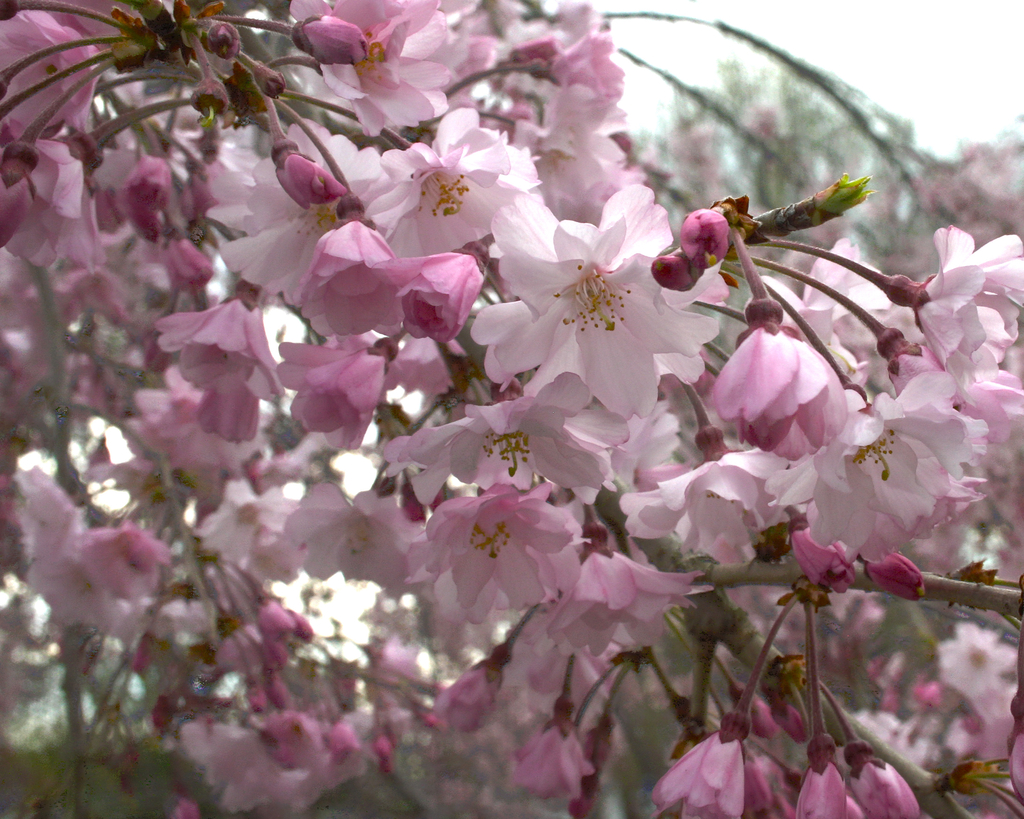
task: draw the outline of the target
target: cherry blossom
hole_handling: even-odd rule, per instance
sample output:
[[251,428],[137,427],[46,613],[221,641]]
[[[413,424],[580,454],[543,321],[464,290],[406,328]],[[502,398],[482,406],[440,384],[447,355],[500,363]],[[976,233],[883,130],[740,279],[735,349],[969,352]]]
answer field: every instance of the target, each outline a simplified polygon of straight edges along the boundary
[[410,580],[433,580],[440,601],[447,611],[458,611],[470,621],[480,622],[492,609],[523,608],[555,597],[573,586],[581,572],[576,548],[580,543],[581,527],[566,510],[545,503],[551,491],[551,484],[542,484],[524,494],[510,486],[496,485],[477,497],[454,498],[441,504],[428,521],[424,534],[412,544],[409,555],[411,571]]
[[360,27],[366,39],[366,57],[354,64],[332,63],[323,66],[324,80],[335,94],[350,101],[367,135],[377,135],[387,123],[398,125],[418,125],[421,121],[444,113],[447,103],[442,88],[448,81],[450,75],[442,64],[429,60],[443,43],[446,31],[445,17],[438,9],[438,0],[390,0],[384,3],[374,3],[367,0],[337,0],[332,10],[324,0],[298,0],[289,10],[298,19],[331,16]]
[[694,381],[704,368],[697,351],[715,333],[715,322],[685,310],[681,302],[668,303],[648,274],[651,260],[671,239],[664,210],[654,203],[651,190],[632,186],[613,196],[606,205],[599,226],[557,220],[550,211],[525,196],[498,212],[492,227],[501,255],[502,276],[522,301],[490,306],[481,310],[473,327],[473,339],[488,346],[486,365],[489,377],[506,385],[515,374],[537,367],[532,383],[538,387],[551,382],[561,372],[575,372],[608,409],[624,416],[649,414],[655,406],[660,364],[684,380]]
[[417,142],[405,151],[387,151],[381,157],[381,166],[395,187],[369,204],[367,214],[380,224],[388,226],[387,237],[392,248],[400,255],[422,255],[454,250],[489,233],[492,219],[498,209],[512,203],[517,194],[531,190],[540,184],[528,153],[523,149],[508,146],[505,134],[481,126],[478,112],[470,108],[458,108],[445,115],[438,124],[432,146]]
[[681,802],[684,812],[710,819],[738,819],[744,810],[744,756],[742,742],[737,739],[723,741],[718,731],[700,742],[680,758],[658,782],[651,795],[658,811],[664,811]]
[[486,406],[467,406],[465,419],[441,426],[421,430],[410,437],[397,437],[384,448],[391,476],[415,463],[424,469],[411,479],[420,502],[431,502],[449,474],[464,482],[475,482],[485,488],[497,483],[510,484],[524,490],[529,489],[534,475],[540,475],[562,486],[569,486],[583,498],[592,500],[599,488],[612,479],[607,447],[624,442],[628,434],[622,420],[604,411],[584,409],[591,398],[577,376],[564,373],[534,395]]

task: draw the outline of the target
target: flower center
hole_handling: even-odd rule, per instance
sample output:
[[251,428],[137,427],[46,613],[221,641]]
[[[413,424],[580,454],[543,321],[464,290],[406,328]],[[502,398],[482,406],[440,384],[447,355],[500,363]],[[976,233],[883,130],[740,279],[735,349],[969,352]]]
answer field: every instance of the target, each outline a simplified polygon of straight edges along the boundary
[[386,58],[385,49],[384,45],[379,41],[369,39],[373,36],[371,32],[364,32],[368,41],[366,58],[354,64],[354,68],[359,76],[362,77],[366,74],[375,74],[378,68],[377,64],[384,62]]
[[852,459],[855,464],[863,464],[868,460],[882,465],[881,478],[884,482],[889,479],[890,469],[885,456],[893,454],[893,445],[895,436],[894,429],[885,431],[874,443],[860,448]]
[[482,448],[488,457],[493,456],[496,448],[500,459],[511,464],[508,468],[509,477],[514,477],[518,468],[518,456],[522,455],[522,462],[526,464],[529,453],[529,435],[517,430],[516,432],[499,435],[489,432],[485,437]]
[[422,186],[421,195],[422,200],[419,207],[420,211],[432,201],[431,213],[434,217],[440,215],[449,216],[459,213],[463,204],[463,198],[470,188],[464,183],[465,176],[461,174],[455,179],[444,173],[438,172],[427,177]]
[[506,522],[500,521],[495,525],[494,532],[488,535],[481,527],[479,523],[474,524],[471,535],[470,542],[473,547],[482,551],[487,551],[489,557],[496,558],[502,546],[507,545],[510,539],[510,534],[506,531]]
[[337,210],[337,202],[331,202],[309,207],[303,219],[305,235],[322,235],[334,229],[338,221]]
[[[579,324],[579,332],[585,331],[588,325],[597,328],[603,327],[606,331],[614,331],[617,322],[623,322],[624,318],[620,313],[625,305],[625,300],[614,287],[610,286],[601,273],[594,271],[578,282],[572,293],[575,301],[576,314],[562,319],[564,325]],[[564,293],[556,293],[555,297],[560,298]],[[583,265],[579,264],[578,269],[583,271]],[[630,294],[632,290],[626,289],[626,294]]]

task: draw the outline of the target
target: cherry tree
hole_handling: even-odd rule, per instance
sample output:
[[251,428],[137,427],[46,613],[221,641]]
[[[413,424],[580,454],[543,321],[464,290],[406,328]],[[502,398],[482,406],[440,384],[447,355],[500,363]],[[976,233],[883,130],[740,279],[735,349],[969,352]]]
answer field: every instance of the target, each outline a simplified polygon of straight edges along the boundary
[[[0,353],[2,357],[0,750],[12,776],[2,794],[18,816],[397,815],[625,815],[895,819],[1024,816],[1024,654],[1019,653],[1022,381],[1017,329],[1024,284],[1024,224],[985,192],[1014,157],[982,150],[961,172],[977,196],[960,197],[878,129],[838,83],[740,30],[719,29],[781,59],[848,114],[894,173],[876,196],[867,178],[791,166],[792,201],[757,201],[781,190],[755,162],[774,153],[768,112],[752,110],[756,128],[671,76],[668,80],[736,130],[754,189],[729,197],[692,128],[670,171],[630,139],[611,21],[582,2],[550,8],[525,0],[353,0],[191,5],[184,0],[0,0]],[[900,218],[903,193],[942,223],[922,245],[919,225],[873,257]]]

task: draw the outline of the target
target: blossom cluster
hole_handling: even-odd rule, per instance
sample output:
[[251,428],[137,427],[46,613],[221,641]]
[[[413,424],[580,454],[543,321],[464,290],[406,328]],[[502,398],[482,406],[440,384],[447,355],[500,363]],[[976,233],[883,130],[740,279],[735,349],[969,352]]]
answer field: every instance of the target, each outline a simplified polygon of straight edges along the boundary
[[[11,571],[44,606],[71,673],[73,636],[90,629],[141,685],[148,729],[165,751],[197,767],[222,810],[302,811],[370,766],[393,775],[404,741],[417,734],[481,730],[515,690],[535,728],[510,755],[513,783],[585,817],[598,802],[630,673],[650,670],[683,737],[649,794],[657,810],[699,817],[917,817],[912,785],[844,720],[844,767],[822,723],[815,640],[805,639],[806,673],[765,670],[771,639],[743,687],[725,670],[734,708],[707,709],[716,643],[688,612],[717,599],[712,564],[776,565],[794,573],[809,625],[830,591],[837,609],[855,584],[918,602],[927,589],[912,550],[985,497],[983,457],[1013,439],[1024,401],[1014,350],[1024,285],[1024,244],[1008,234],[980,246],[955,226],[935,231],[936,260],[914,279],[871,268],[847,239],[828,250],[787,241],[788,233],[837,217],[866,199],[865,180],[844,179],[793,207],[807,218],[790,228],[748,213],[746,200],[722,199],[674,224],[625,136],[622,71],[603,20],[587,5],[566,3],[556,16],[526,15],[512,3],[398,0],[293,0],[285,16],[137,0],[119,5],[0,1],[0,284],[7,307],[0,329],[5,417],[18,432],[4,445],[3,514],[23,545]],[[940,728],[921,705],[909,722],[960,757],[997,756],[1008,737],[1015,794],[1024,789],[1024,708],[1012,704],[1013,650],[965,622],[938,647],[939,693],[966,697],[964,713]],[[462,675],[426,671],[419,647],[392,635],[355,640],[334,603],[370,588],[380,617],[411,608],[459,645]],[[682,697],[656,651],[669,626],[708,678]],[[805,771],[792,788],[793,770],[747,741],[751,730],[767,742],[784,730]],[[973,649],[998,672],[965,681],[954,670]],[[374,476],[356,489],[342,464],[362,463]],[[199,812],[178,782],[177,817]],[[119,719],[105,697],[96,723]],[[899,669],[856,669],[876,682]],[[115,461],[108,445],[117,432],[125,450]]]

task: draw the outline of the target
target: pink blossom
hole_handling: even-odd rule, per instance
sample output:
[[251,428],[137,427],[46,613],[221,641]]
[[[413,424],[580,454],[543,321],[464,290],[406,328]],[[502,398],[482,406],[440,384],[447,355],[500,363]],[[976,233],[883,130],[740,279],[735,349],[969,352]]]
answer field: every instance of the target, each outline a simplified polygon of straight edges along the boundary
[[485,661],[475,665],[464,673],[453,683],[440,692],[434,702],[434,712],[441,720],[454,729],[465,732],[471,732],[478,729],[493,709],[498,690],[501,684],[501,671]]
[[443,253],[432,256],[394,260],[385,266],[396,281],[405,281],[396,294],[401,300],[406,330],[415,338],[428,337],[439,342],[448,342],[456,337],[466,322],[483,283],[483,276],[474,257],[464,253]]
[[[38,152],[38,163],[30,175],[33,194],[29,210],[5,246],[6,250],[38,266],[49,267],[59,259],[69,260],[89,268],[98,264],[102,258],[93,202],[86,184],[85,171],[81,162],[72,155],[69,146],[61,141],[39,139],[33,144]],[[20,214],[21,203],[15,203],[18,209]]]
[[449,73],[442,64],[428,60],[444,42],[446,31],[445,16],[438,8],[439,0],[392,0],[382,3],[365,0],[336,0],[333,10],[322,0],[296,0],[289,11],[298,18],[332,16],[359,26],[366,38],[366,57],[354,64],[333,63],[323,66],[324,81],[334,93],[350,102],[366,133],[372,136],[378,135],[386,123],[414,126],[445,111],[447,103],[442,89],[449,79]]
[[367,41],[359,26],[333,16],[323,16],[318,18],[311,18],[297,25],[293,37],[296,43],[316,60],[325,65],[338,64],[351,65],[367,58]]
[[812,767],[807,770],[800,791],[796,807],[796,819],[847,819],[847,794],[842,775],[833,762],[828,762],[821,771],[817,771]]
[[260,578],[290,580],[295,576],[305,557],[305,551],[301,544],[294,544],[282,537],[285,521],[297,503],[285,497],[280,487],[272,487],[257,496],[247,481],[231,480],[225,486],[223,500],[218,508],[204,518],[196,528],[196,534],[203,539],[203,548],[235,563]]
[[729,452],[716,461],[708,461],[683,474],[661,482],[656,490],[624,495],[621,508],[628,513],[627,530],[636,538],[662,537],[675,530],[682,540],[684,548],[697,550],[725,559],[734,559],[733,551],[748,548],[754,534],[786,519],[783,510],[772,503],[773,497],[766,489],[766,480],[785,469],[785,461],[772,453],[751,450],[743,452]]
[[984,425],[959,413],[950,404],[956,388],[952,378],[947,373],[925,373],[912,379],[896,399],[882,392],[867,409],[858,395],[846,391],[850,412],[844,430],[812,457],[768,480],[768,489],[775,494],[781,507],[815,499],[809,514],[811,536],[819,543],[842,540],[849,550],[848,557],[860,556],[876,561],[953,515],[978,494],[973,490],[976,480],[964,476],[964,465],[975,462],[982,448],[977,438],[984,434]]
[[171,172],[167,160],[144,154],[138,161],[125,181],[120,192],[119,200],[127,217],[146,240],[156,242],[160,237],[162,230],[160,216],[169,203],[172,186]]
[[317,482],[284,524],[285,537],[296,547],[309,553],[304,567],[311,576],[327,579],[340,570],[348,580],[372,580],[394,595],[406,588],[405,580],[409,572],[406,556],[411,542],[422,528],[407,521],[393,497],[380,497],[371,491],[360,493],[349,502],[336,485]]
[[859,771],[851,772],[850,788],[863,808],[866,819],[917,819],[920,814],[920,808],[912,790],[905,780],[892,766],[878,760],[874,760],[862,766]]
[[595,655],[601,654],[612,641],[623,647],[648,645],[656,642],[664,627],[664,613],[670,606],[691,606],[686,597],[707,587],[694,587],[693,582],[700,572],[678,573],[663,572],[618,552],[607,554],[594,550],[582,563],[580,577],[572,590],[565,594],[554,608],[547,628],[550,635],[557,640],[564,640],[574,647],[586,647]]
[[471,108],[458,108],[446,114],[438,124],[435,138],[431,145],[416,143],[407,149],[386,151],[381,158],[381,168],[390,178],[393,188],[368,204],[367,214],[379,225],[383,225],[390,245],[399,255],[412,256],[452,251],[489,234],[492,219],[499,208],[511,204],[519,193],[531,191],[539,182],[528,152],[524,149],[511,147],[504,133],[480,127],[479,113]]
[[5,246],[18,230],[28,213],[31,206],[33,197],[28,177],[22,177],[8,186],[4,181],[0,187],[0,247]]
[[791,532],[791,540],[793,553],[802,570],[812,582],[827,586],[840,593],[845,592],[855,579],[855,572],[851,563],[847,560],[842,543],[835,542],[826,547],[815,542],[806,528]]
[[282,187],[301,208],[309,208],[314,205],[322,205],[333,202],[347,192],[346,188],[329,172],[307,157],[295,152],[290,152],[277,165],[276,175]]
[[179,365],[183,377],[205,390],[196,415],[202,429],[219,435],[229,441],[251,440],[257,432],[259,399],[268,399],[281,391],[274,374],[275,366],[266,337],[261,311],[248,311],[240,301],[234,300],[198,313],[176,313],[158,320],[154,326],[160,332],[159,345],[166,352],[181,350]]
[[278,366],[277,372],[283,386],[298,391],[291,404],[291,414],[309,430],[327,433],[326,440],[333,446],[345,449],[355,449],[360,445],[384,392],[385,359],[368,351],[372,339],[349,337],[341,343],[331,342],[322,346],[282,343],[279,350],[284,360]]
[[699,209],[688,214],[684,220],[681,230],[680,238],[681,250],[692,265],[700,269],[713,267],[726,257],[730,245],[729,226],[727,220],[720,212],[707,209]]
[[[551,66],[551,73],[560,86],[567,87],[574,85],[584,86],[593,92],[597,99],[616,104],[623,95],[625,72],[612,59],[615,49],[611,33],[603,30],[592,30],[555,57]],[[532,51],[540,51],[535,43]]]
[[[82,31],[75,25],[82,19],[63,14],[55,15],[44,11],[23,10],[0,26],[0,71],[23,58],[44,48],[82,38]],[[68,68],[98,53],[98,47],[91,45],[56,52],[41,60],[37,61],[7,80],[5,97],[9,99],[61,70]],[[12,137],[18,137],[33,120],[67,91],[82,75],[74,74],[33,94],[6,114],[3,121],[6,138],[0,140],[5,143]],[[51,121],[52,125],[63,122],[78,129],[87,129],[89,112],[95,86],[95,78],[75,92],[57,111]]]
[[565,373],[534,395],[486,406],[467,405],[465,418],[442,426],[422,429],[412,436],[395,438],[384,448],[391,476],[415,464],[424,469],[411,480],[421,503],[432,501],[449,475],[487,487],[500,483],[511,484],[525,490],[531,487],[534,475],[540,475],[559,485],[569,487],[590,503],[599,488],[613,477],[606,448],[625,442],[628,433],[621,419],[602,410],[584,409],[590,400],[589,392],[576,375]]
[[[659,375],[666,370],[687,381],[695,380],[704,369],[698,354],[702,343],[718,330],[714,321],[684,310],[682,301],[666,301],[665,293],[648,274],[652,258],[672,239],[665,211],[653,201],[652,191],[637,185],[616,193],[605,205],[600,226],[557,220],[553,213],[524,195],[498,212],[491,228],[502,254],[501,272],[509,287],[522,301],[484,307],[471,331],[476,342],[488,345],[485,366],[491,380],[507,384],[515,374],[537,367],[532,382],[538,387],[550,382],[562,372],[575,372],[608,409],[625,417],[649,414],[656,403]],[[668,295],[685,299],[698,298],[697,291]]]
[[104,588],[117,597],[131,600],[154,594],[160,578],[160,567],[170,564],[170,550],[167,545],[129,521],[116,528],[100,527],[89,529],[82,537],[80,548],[80,558],[87,574],[98,588]]
[[681,802],[683,812],[707,819],[738,819],[743,812],[745,795],[744,756],[742,742],[737,739],[723,742],[719,732],[715,732],[684,754],[655,785],[651,796],[658,811],[664,811]]
[[917,601],[923,596],[925,591],[922,573],[913,562],[901,554],[893,553],[877,562],[865,562],[865,571],[869,578],[885,590],[901,598]]
[[326,234],[317,243],[310,266],[296,284],[294,298],[315,329],[325,335],[336,334],[341,336],[397,326],[402,317],[398,293],[400,285],[384,266],[396,257],[380,234],[358,221],[352,221]]
[[553,485],[543,483],[524,495],[512,487],[497,485],[476,497],[453,498],[441,504],[428,521],[424,535],[414,542],[410,551],[411,580],[433,580],[443,609],[473,622],[480,622],[493,609],[521,609],[555,597],[573,586],[581,572],[576,548],[580,543],[581,527],[567,510],[545,503]]
[[719,373],[711,393],[715,409],[722,418],[736,423],[741,440],[791,459],[797,459],[818,450],[841,430],[846,420],[847,411],[843,388],[834,372],[819,354],[806,344],[793,338],[783,330],[757,327],[741,342]]
[[188,239],[178,239],[168,243],[166,254],[166,263],[170,282],[173,287],[194,291],[202,290],[214,275],[211,259],[199,249]]
[[594,772],[594,767],[585,757],[576,731],[571,729],[565,732],[556,725],[551,725],[533,735],[527,744],[515,752],[516,765],[512,780],[541,798],[566,797],[573,799],[580,795],[582,778]]
[[[242,275],[246,280],[262,286],[274,293],[283,292],[294,301],[295,285],[309,267],[318,241],[324,234],[340,226],[336,199],[303,209],[281,186],[273,160],[269,157],[256,163],[250,176],[241,173],[221,174],[212,185],[218,204],[208,215],[248,234],[222,246],[222,254],[229,269]],[[370,147],[358,151],[352,142],[342,135],[333,135],[317,123],[306,123],[334,158],[344,174],[351,193],[366,201],[372,201],[391,185],[381,177],[379,153]],[[296,144],[302,155],[323,166],[324,161],[316,147],[296,124],[287,130],[287,139]]]
[[161,349],[170,352],[181,350],[179,366],[183,376],[197,387],[207,388],[226,376],[238,376],[256,397],[268,398],[280,392],[274,373],[275,363],[270,351],[260,310],[247,310],[240,300],[232,300],[200,312],[176,313],[160,319],[155,325],[160,334],[159,342]]

